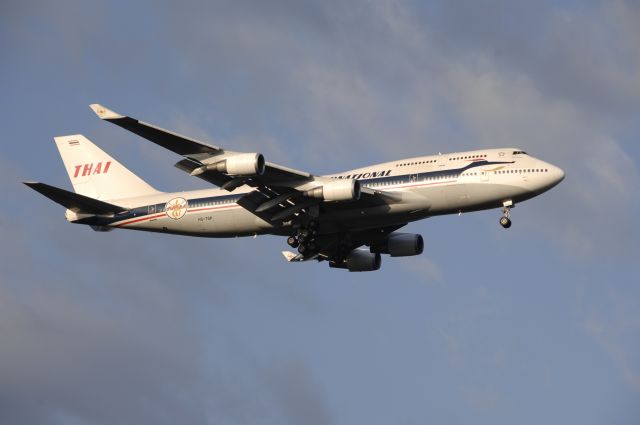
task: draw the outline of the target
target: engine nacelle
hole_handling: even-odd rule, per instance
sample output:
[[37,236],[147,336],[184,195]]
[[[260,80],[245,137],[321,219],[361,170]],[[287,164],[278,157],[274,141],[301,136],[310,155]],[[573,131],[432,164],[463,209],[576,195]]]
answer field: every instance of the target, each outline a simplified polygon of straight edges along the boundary
[[259,153],[246,153],[231,156],[223,160],[206,166],[206,170],[213,170],[227,174],[231,176],[243,176],[262,175],[265,170],[265,160],[263,155]]
[[372,253],[364,249],[356,249],[350,252],[344,261],[338,262],[329,262],[330,267],[347,269],[351,272],[355,272],[374,271],[379,269],[381,265],[381,257],[379,253]]
[[316,198],[328,201],[347,201],[356,200],[360,199],[361,189],[359,181],[354,179],[337,179],[337,180],[329,182],[323,185],[304,192],[304,196]]
[[346,257],[346,268],[351,272],[374,271],[379,269],[381,265],[381,257],[379,253],[373,253],[363,250],[355,249]]
[[379,244],[372,245],[371,252],[375,252],[379,253],[388,254],[393,257],[412,256],[421,254],[424,249],[424,243],[423,238],[420,234],[400,233],[391,233],[386,240]]

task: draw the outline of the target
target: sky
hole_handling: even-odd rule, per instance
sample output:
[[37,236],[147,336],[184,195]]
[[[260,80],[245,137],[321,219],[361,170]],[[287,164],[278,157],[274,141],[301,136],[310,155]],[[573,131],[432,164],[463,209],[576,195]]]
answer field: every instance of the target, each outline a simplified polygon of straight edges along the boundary
[[[0,304],[0,423],[9,425],[190,424],[329,424],[520,423],[637,424],[640,419],[640,237],[638,189],[640,185],[640,6],[634,1],[288,1],[4,1],[0,7],[0,112],[3,134],[0,144]],[[384,259],[380,272],[350,273],[320,264],[287,264],[279,252],[287,247],[284,238],[272,236],[218,240],[118,231],[103,233],[65,222],[63,209],[20,183],[29,179],[71,189],[52,137],[81,132],[159,190],[170,191],[208,187],[172,166],[178,156],[97,118],[87,105],[99,102],[119,112],[233,150],[264,153],[267,160],[320,175],[406,157],[490,147],[517,147],[565,169],[567,178],[552,191],[517,206],[512,213],[513,227],[507,231],[498,226],[499,210],[427,219],[404,228],[425,236],[425,252],[419,257]]]

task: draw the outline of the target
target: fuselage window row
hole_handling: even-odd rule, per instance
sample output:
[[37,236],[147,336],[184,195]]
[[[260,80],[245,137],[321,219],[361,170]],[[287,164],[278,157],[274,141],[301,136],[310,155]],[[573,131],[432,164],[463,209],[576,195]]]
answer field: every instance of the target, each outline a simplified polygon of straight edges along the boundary
[[549,169],[518,169],[514,170],[502,170],[494,171],[494,174],[503,174],[524,173],[547,173]]

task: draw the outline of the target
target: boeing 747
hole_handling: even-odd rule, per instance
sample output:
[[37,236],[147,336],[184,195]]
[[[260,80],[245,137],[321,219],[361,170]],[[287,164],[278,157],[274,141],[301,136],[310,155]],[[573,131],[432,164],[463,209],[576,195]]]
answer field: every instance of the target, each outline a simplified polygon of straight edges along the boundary
[[316,175],[268,162],[261,153],[244,153],[231,151],[199,141],[117,113],[99,104],[90,106],[101,119],[117,125],[182,156],[176,167],[217,187],[209,189],[168,193],[156,190],[82,135],[71,135],[54,138],[75,192],[36,182],[24,182],[28,186],[66,208],[65,217],[69,222],[88,225],[99,232],[120,228],[172,234],[220,238],[269,234],[287,237],[287,244],[298,252],[282,251],[288,262],[313,260],[326,261],[331,267],[357,271],[370,271],[380,269],[382,253],[394,257],[418,255],[424,250],[422,235],[397,232],[406,224],[429,217],[498,208],[502,210],[499,222],[505,229],[511,226],[510,210],[517,204],[546,192],[563,180],[565,173],[558,167],[536,158],[517,148],[499,148],[423,156],[388,162],[325,176]]

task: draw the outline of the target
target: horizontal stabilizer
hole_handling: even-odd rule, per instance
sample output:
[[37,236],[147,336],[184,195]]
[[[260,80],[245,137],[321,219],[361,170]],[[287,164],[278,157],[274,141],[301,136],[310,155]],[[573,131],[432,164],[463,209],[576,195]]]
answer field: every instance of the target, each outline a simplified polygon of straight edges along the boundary
[[113,214],[126,211],[127,209],[122,207],[98,200],[82,195],[39,182],[25,182],[23,183],[48,198],[74,212],[101,215]]

